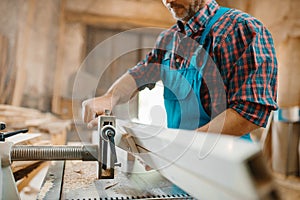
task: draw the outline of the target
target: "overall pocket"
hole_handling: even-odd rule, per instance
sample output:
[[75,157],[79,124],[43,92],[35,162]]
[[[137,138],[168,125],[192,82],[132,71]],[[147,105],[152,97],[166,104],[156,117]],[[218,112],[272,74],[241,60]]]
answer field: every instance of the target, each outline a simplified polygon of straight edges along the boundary
[[194,91],[192,86],[194,81],[195,80],[187,78],[188,69],[182,70],[170,70],[164,71],[163,77],[164,89],[164,98],[167,115],[168,128],[172,128],[189,129],[189,130],[198,128],[199,121],[200,117],[198,99],[197,101],[197,96]]

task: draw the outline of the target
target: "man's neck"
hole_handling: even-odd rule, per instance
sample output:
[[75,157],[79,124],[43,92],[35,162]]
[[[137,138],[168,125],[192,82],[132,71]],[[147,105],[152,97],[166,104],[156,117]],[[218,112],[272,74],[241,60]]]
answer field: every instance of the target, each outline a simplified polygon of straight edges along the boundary
[[[197,7],[195,14],[194,12],[194,16],[197,12],[200,12],[198,11],[205,7],[206,3],[210,0],[201,0],[201,1],[198,6],[198,9]],[[184,25],[188,24],[186,23],[193,17],[190,18],[186,20],[181,20],[181,21],[183,24]]]

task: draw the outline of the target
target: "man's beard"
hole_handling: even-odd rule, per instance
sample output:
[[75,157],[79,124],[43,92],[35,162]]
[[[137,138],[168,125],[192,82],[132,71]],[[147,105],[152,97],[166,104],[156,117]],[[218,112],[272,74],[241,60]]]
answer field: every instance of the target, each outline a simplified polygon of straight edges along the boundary
[[194,0],[191,5],[190,5],[188,9],[185,9],[186,8],[182,7],[182,9],[184,8],[185,10],[183,11],[185,12],[180,15],[182,16],[178,16],[176,12],[172,9],[171,11],[174,18],[181,21],[185,21],[185,22],[192,18],[199,10],[201,8],[204,6],[204,1],[199,2],[198,0]]

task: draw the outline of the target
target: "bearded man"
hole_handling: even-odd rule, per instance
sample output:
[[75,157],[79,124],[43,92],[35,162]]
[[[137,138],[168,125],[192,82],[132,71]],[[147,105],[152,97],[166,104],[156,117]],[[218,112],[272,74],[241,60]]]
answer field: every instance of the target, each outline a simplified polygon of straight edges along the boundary
[[193,129],[204,132],[211,132],[234,135],[250,140],[249,133],[257,128],[266,126],[270,113],[278,107],[276,102],[277,90],[277,63],[273,41],[271,35],[261,22],[250,15],[234,9],[220,7],[215,0],[163,0],[164,4],[178,22],[169,29],[161,33],[157,40],[155,47],[148,54],[145,59],[141,61],[115,82],[105,95],[84,101],[83,106],[83,119],[90,126],[98,125],[95,116],[103,114],[106,109],[111,110],[117,104],[127,102],[138,91],[147,87],[152,89],[157,81],[162,80],[164,87],[164,96],[168,128]]

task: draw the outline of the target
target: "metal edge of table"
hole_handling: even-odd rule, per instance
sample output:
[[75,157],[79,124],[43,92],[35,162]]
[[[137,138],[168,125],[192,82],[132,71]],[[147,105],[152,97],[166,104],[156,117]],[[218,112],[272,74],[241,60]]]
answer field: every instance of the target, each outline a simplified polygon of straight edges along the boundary
[[61,199],[62,188],[63,180],[64,173],[65,161],[52,161],[50,165],[47,173],[45,178],[44,179],[41,189],[37,197],[38,200],[52,200],[57,199],[57,200]]

